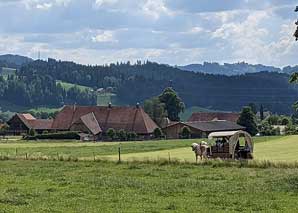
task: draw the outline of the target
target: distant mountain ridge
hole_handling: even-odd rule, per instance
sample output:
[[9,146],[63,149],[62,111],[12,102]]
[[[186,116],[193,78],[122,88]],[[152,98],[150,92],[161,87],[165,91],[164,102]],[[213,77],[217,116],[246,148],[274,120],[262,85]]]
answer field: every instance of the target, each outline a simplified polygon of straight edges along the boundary
[[28,57],[19,55],[6,54],[4,55],[0,55],[0,62],[5,63],[7,67],[12,68],[18,68],[25,64],[27,64],[34,61],[33,59]]
[[211,63],[207,62],[202,63],[204,64],[193,64],[182,66],[178,66],[179,69],[186,71],[190,71],[203,73],[212,74],[217,74],[230,76],[235,75],[239,75],[251,73],[264,72],[262,71],[273,72],[290,74],[298,71],[298,66],[288,66],[283,68],[279,68],[272,66],[268,66],[260,64],[258,64],[254,65],[243,62],[231,64],[227,63],[221,64],[215,62]]
[[[6,78],[0,78],[0,100],[19,106],[26,107],[38,107],[51,106],[57,108],[67,104],[73,104],[94,105],[98,103],[96,94],[91,91],[96,91],[101,88],[112,88],[114,94],[117,95],[117,103],[134,106],[137,103],[142,103],[147,99],[158,95],[167,87],[171,86],[176,90],[188,108],[195,106],[199,106],[208,110],[227,111],[240,111],[242,107],[250,103],[254,103],[259,107],[261,104],[265,109],[274,113],[289,114],[293,112],[292,105],[297,101],[298,93],[298,86],[289,83],[289,74],[281,72],[293,72],[297,67],[288,67],[278,70],[271,66],[270,72],[264,71],[242,74],[244,75],[227,75],[229,65],[209,64],[206,63],[201,66],[212,68],[223,68],[220,74],[207,74],[199,72],[187,72],[171,66],[148,61],[144,63],[113,63],[109,65],[93,66],[52,59],[46,61],[42,60],[38,60],[22,65],[8,81]],[[260,65],[251,65],[243,63],[229,66],[235,71],[231,73],[243,72],[243,67],[247,68],[246,72],[254,70],[257,71],[270,68]],[[82,91],[76,87],[72,90],[66,91],[62,85],[55,82],[59,81],[92,88],[92,90]]]

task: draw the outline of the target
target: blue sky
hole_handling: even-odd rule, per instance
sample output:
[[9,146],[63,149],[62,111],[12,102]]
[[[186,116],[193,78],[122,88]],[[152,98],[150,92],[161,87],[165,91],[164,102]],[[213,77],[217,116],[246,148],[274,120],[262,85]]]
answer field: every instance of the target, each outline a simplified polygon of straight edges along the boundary
[[244,61],[251,63],[261,63],[269,65],[281,66],[297,64],[298,45],[292,36],[295,30],[294,22],[298,14],[293,13],[298,0],[288,0],[0,0],[0,54],[6,53],[21,54],[36,58],[40,50],[42,59],[50,57],[65,60],[72,60],[86,64],[102,64],[119,61],[149,60],[174,65],[208,62],[230,63]]

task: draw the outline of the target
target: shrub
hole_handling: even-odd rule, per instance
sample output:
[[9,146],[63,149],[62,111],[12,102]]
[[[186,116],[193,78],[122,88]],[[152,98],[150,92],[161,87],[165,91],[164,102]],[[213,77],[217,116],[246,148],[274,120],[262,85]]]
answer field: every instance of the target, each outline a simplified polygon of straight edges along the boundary
[[6,124],[4,124],[0,129],[0,135],[5,135],[6,134],[8,129],[9,129],[9,126]]
[[80,135],[79,137],[78,132],[59,132],[57,133],[43,134],[32,136],[30,135],[25,137],[26,140],[34,140],[41,139],[41,140],[46,139],[55,140],[53,139],[60,140],[67,139],[71,140],[73,139],[78,140],[80,139]]
[[35,136],[36,135],[36,131],[34,129],[30,129],[28,134],[30,135],[28,136]]
[[180,137],[184,139],[189,139],[191,136],[191,132],[189,128],[190,127],[185,127],[187,126],[183,127],[181,133],[180,132]]
[[130,132],[128,133],[127,134],[127,140],[132,141],[136,140],[138,136],[135,132]]
[[107,131],[107,135],[109,139],[113,141],[115,138],[116,133],[114,129],[113,128],[109,128]]
[[163,133],[161,129],[160,128],[156,128],[153,133],[154,134],[154,138],[159,139],[163,137]]
[[126,141],[127,139],[127,134],[125,130],[121,129],[118,133],[117,131],[117,137],[118,137],[120,141]]
[[280,135],[280,129],[279,127],[275,128],[267,121],[263,121],[259,126],[258,128],[261,135],[265,136],[269,136]]

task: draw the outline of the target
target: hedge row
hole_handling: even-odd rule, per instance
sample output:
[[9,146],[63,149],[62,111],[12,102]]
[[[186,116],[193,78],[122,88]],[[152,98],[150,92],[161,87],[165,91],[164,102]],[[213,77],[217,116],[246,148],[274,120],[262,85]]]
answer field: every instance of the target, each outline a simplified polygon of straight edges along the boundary
[[54,139],[58,140],[65,139],[73,139],[78,140],[80,139],[80,135],[79,137],[78,132],[61,132],[57,133],[52,133],[44,134],[40,134],[33,136],[29,136],[29,135],[24,138],[27,140],[34,140],[41,139],[39,140],[48,139]]

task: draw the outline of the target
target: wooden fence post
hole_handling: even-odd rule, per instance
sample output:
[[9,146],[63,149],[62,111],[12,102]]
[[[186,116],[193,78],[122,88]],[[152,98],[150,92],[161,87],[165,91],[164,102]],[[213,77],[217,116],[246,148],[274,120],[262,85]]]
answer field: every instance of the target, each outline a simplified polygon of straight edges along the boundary
[[118,149],[118,161],[120,164],[121,160],[121,144],[120,142]]
[[25,155],[26,160],[28,160],[28,154],[26,152]]

